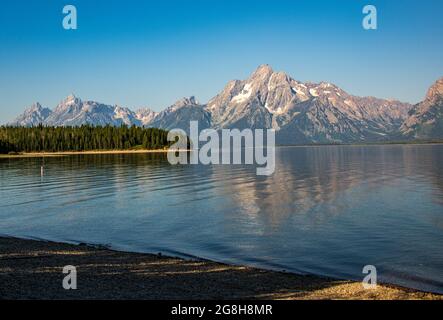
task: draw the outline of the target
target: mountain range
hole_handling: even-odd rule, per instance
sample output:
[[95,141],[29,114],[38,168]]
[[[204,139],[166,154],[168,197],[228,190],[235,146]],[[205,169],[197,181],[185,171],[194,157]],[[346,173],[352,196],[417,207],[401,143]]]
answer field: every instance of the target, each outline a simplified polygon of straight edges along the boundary
[[394,100],[381,99],[373,97],[360,97],[349,94],[337,86],[329,82],[311,83],[303,83],[292,78],[284,72],[276,72],[268,65],[260,65],[247,80],[231,80],[221,92],[205,104],[201,104],[193,97],[183,98],[161,112],[155,112],[148,108],[143,108],[136,111],[124,107],[108,105],[93,101],[83,101],[72,94],[59,103],[54,110],[42,107],[39,103],[35,103],[8,125],[23,126],[34,126],[40,124],[51,126],[78,126],[83,124],[100,125],[133,125],[169,129],[180,128],[187,131],[191,120],[199,121],[199,129],[212,128],[218,129],[229,128],[245,129],[275,128],[278,144],[337,143],[376,142],[383,141],[421,139],[443,139],[443,78],[437,81],[428,91],[423,102],[414,105]]

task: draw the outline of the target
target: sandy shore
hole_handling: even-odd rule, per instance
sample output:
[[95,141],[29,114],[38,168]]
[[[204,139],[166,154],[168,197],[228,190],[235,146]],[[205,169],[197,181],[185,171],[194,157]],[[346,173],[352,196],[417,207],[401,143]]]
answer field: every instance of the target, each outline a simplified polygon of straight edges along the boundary
[[[82,151],[49,152],[35,152],[27,153],[25,152],[17,154],[0,154],[0,158],[19,158],[42,157],[56,157],[74,155],[80,155],[109,154],[132,154],[155,153],[159,153],[176,152],[175,150],[163,149],[139,149],[135,150],[104,150]],[[394,146],[398,145],[403,146],[415,146],[438,145],[442,145],[443,142],[430,142],[428,143],[402,143],[380,144],[328,144],[320,145],[322,144],[314,145],[287,145],[277,146],[280,148],[295,148],[318,147],[323,147],[327,146],[331,147],[336,146],[359,147],[366,146]],[[181,152],[187,152],[192,150],[181,150]]]
[[[0,238],[0,299],[7,299],[442,299],[443,296],[391,286],[379,286],[371,291],[363,289],[362,284],[357,282],[336,280],[312,276],[303,276],[279,272],[268,271],[247,267],[227,265],[208,261],[192,261],[155,255],[121,252],[82,245],[76,245],[9,238]],[[77,290],[64,290],[61,285],[65,275],[62,271],[64,265],[73,265],[77,267],[78,286]]]
[[[160,153],[175,152],[175,150],[163,149],[138,149],[136,150],[106,150],[86,151],[52,152],[33,152],[29,153],[9,154],[0,154],[0,158],[16,158],[37,157],[56,157],[74,155],[83,155],[106,154],[132,154],[155,153]],[[182,150],[181,152],[186,152],[186,150]]]

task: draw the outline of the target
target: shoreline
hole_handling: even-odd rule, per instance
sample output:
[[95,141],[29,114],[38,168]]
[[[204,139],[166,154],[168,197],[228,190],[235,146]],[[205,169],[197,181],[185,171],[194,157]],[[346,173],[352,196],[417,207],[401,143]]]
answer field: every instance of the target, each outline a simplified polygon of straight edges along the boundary
[[[20,158],[43,157],[58,157],[74,155],[85,155],[108,154],[135,154],[156,153],[160,153],[177,152],[176,150],[162,149],[139,149],[137,150],[102,150],[80,151],[72,151],[50,152],[32,152],[26,153],[26,152],[15,154],[0,154],[0,158]],[[179,152],[185,152],[188,150],[182,150]]]
[[[42,152],[22,152],[15,154],[0,154],[0,159],[15,158],[23,158],[46,157],[60,157],[74,155],[89,155],[112,154],[139,154],[158,153],[181,152],[187,152],[193,150],[179,150],[181,151],[165,149],[136,149],[134,150],[101,150],[79,151]],[[295,148],[318,147],[333,147],[342,146],[351,147],[374,146],[416,146],[439,145],[443,145],[443,142],[421,142],[419,143],[392,143],[370,144],[372,143],[364,144],[323,144],[301,145],[277,145],[276,148]]]
[[[368,299],[372,300],[411,299],[442,300],[442,295],[386,284],[378,285],[376,289],[365,290],[360,282],[334,279],[319,276],[303,275],[267,270],[244,266],[238,266],[197,259],[182,259],[160,255],[119,251],[96,246],[80,245],[5,237],[0,237],[0,299],[150,299],[157,300],[180,299],[192,299],[196,300],[207,299],[243,299],[247,300],[262,299],[303,299]],[[61,272],[65,265],[75,265],[77,269],[78,286],[77,290],[63,290],[62,281],[66,275]]]

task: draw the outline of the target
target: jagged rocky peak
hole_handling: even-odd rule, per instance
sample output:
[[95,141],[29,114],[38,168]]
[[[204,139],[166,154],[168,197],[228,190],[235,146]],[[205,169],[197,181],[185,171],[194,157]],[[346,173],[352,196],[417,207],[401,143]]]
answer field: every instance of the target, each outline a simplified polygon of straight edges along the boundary
[[429,88],[424,101],[414,106],[414,107],[409,113],[409,117],[405,120],[400,129],[403,135],[406,136],[422,139],[443,139],[443,79],[442,77]]
[[136,117],[140,122],[141,120],[142,125],[148,125],[151,121],[155,120],[154,119],[158,114],[158,112],[156,112],[149,108],[145,107],[146,108],[141,108],[136,111]]
[[40,103],[38,102],[36,102],[32,104],[26,111],[39,111],[43,109]]
[[42,107],[40,103],[39,102],[35,102],[28,108],[24,111],[24,114],[30,114],[34,113],[42,115],[44,117],[46,117],[51,112],[50,109]]
[[335,84],[328,82],[323,81],[318,84],[318,86],[319,88],[329,90],[327,89],[333,90],[331,89],[336,90],[342,90],[335,85]]
[[41,111],[43,108],[39,102],[34,102],[32,105],[24,110],[24,114],[29,114],[29,113]]
[[142,124],[135,113],[128,108],[117,105],[113,106],[115,107],[110,107],[110,109],[113,109],[113,113],[112,117],[114,121],[120,121],[125,124],[129,126],[134,125],[138,125]]
[[[281,113],[287,111],[293,99],[303,100],[307,99],[306,86],[300,87],[298,82],[293,79],[283,72],[276,72],[267,64],[262,64],[251,75],[248,79],[241,81],[237,80],[229,82],[225,87],[222,93],[213,98],[208,104],[209,109],[216,113],[216,119],[219,118],[221,122],[227,120],[220,114],[228,110],[228,115],[232,115],[237,112],[242,112],[242,110],[231,110],[235,108],[243,109],[244,107],[252,104],[256,106],[260,105],[272,113],[277,112]],[[300,98],[296,97],[296,91],[300,93]]]
[[136,115],[139,117],[149,117],[154,115],[158,113],[148,107],[143,107],[136,110]]
[[77,97],[73,94],[72,93],[66,97],[63,102],[66,104],[72,104],[76,103],[74,104],[81,102],[81,99]]
[[34,126],[43,123],[46,119],[52,112],[50,109],[42,107],[40,103],[35,102],[20,115],[8,124],[19,126]]
[[190,106],[199,105],[199,103],[194,96],[189,96],[191,97],[184,97],[174,103],[171,107],[174,109],[180,108],[186,106]]
[[443,97],[443,77],[439,79],[428,89],[428,91],[425,100],[432,100],[436,98],[440,98]]
[[269,78],[274,72],[270,65],[266,64],[262,64],[256,69],[252,75],[251,74],[250,80],[258,80],[262,79],[263,80]]
[[74,95],[75,94],[70,94],[63,100],[58,104],[55,110],[56,111],[60,111],[75,106],[73,107],[81,108],[82,100]]
[[350,95],[331,82],[314,83],[297,81],[284,72],[276,72],[267,64],[259,66],[246,80],[241,81],[237,80],[229,82],[221,93],[209,101],[206,109],[211,113],[213,126],[219,128],[238,126],[247,127],[268,128],[272,122],[272,127],[279,130],[286,126],[292,128],[286,130],[291,137],[288,142],[292,143],[293,136],[298,132],[311,141],[341,141],[362,140],[383,137],[397,129],[401,121],[406,117],[411,105],[395,101],[389,101],[382,99],[362,98]]
[[243,90],[247,91],[260,92],[261,94],[265,94],[270,91],[278,87],[285,86],[290,90],[290,82],[294,80],[288,76],[285,72],[275,72],[268,64],[263,64],[258,67],[251,75],[247,80],[241,82],[243,85]]

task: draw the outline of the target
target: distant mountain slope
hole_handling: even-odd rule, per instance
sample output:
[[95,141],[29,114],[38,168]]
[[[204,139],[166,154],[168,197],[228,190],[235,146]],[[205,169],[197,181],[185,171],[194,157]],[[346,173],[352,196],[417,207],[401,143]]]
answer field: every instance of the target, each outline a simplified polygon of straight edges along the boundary
[[409,112],[409,116],[402,125],[400,129],[401,133],[406,137],[417,139],[443,139],[443,78],[441,78],[432,85],[428,91],[424,101],[414,106],[412,110]]
[[140,108],[142,109],[138,109],[135,114],[136,119],[140,121],[142,125],[144,125],[148,124],[153,121],[158,114],[158,113],[154,111],[149,108]]
[[9,124],[16,126],[34,126],[38,125],[43,122],[51,115],[52,111],[48,108],[44,108],[38,103],[34,103],[31,107],[25,110],[24,113],[19,116]]
[[205,108],[196,101],[195,97],[191,97],[187,98],[183,98],[179,100],[174,104],[156,115],[151,122],[147,123],[148,126],[156,127],[168,130],[179,128],[189,132],[190,120],[198,121],[200,130],[212,127],[211,126],[211,114],[205,110]]
[[60,126],[88,124],[99,125],[131,125],[156,127],[166,129],[181,128],[188,132],[190,120],[199,121],[199,129],[212,128],[218,129],[229,128],[274,128],[277,133],[277,144],[370,142],[429,137],[441,137],[441,112],[443,79],[439,80],[429,91],[425,101],[415,106],[395,100],[389,100],[372,97],[357,97],[328,82],[312,83],[303,83],[292,78],[284,72],[275,72],[269,65],[260,65],[247,80],[234,80],[227,83],[223,90],[206,104],[199,104],[194,97],[184,98],[159,113],[146,108],[134,112],[127,108],[108,105],[92,101],[84,101],[72,95],[64,100],[52,111],[37,104],[28,110],[11,123],[16,125],[29,126],[41,123],[45,125]]
[[214,128],[236,127],[241,128],[273,128],[277,130],[277,138],[280,143],[337,142],[369,141],[386,139],[387,136],[396,131],[406,117],[411,105],[393,100],[387,100],[370,97],[358,97],[350,95],[333,84],[326,82],[316,83],[303,83],[295,80],[283,72],[274,72],[270,66],[262,64],[247,80],[241,81],[237,80],[229,82],[222,92],[210,101],[207,106],[207,110],[211,112]]
[[140,121],[137,117],[135,113],[127,108],[123,108],[118,106],[111,106],[92,101],[83,101],[73,95],[70,95],[58,105],[50,115],[43,123],[44,125],[59,126],[78,126],[83,124],[102,125],[110,124],[113,125],[119,125],[123,124],[130,125],[141,125]]

